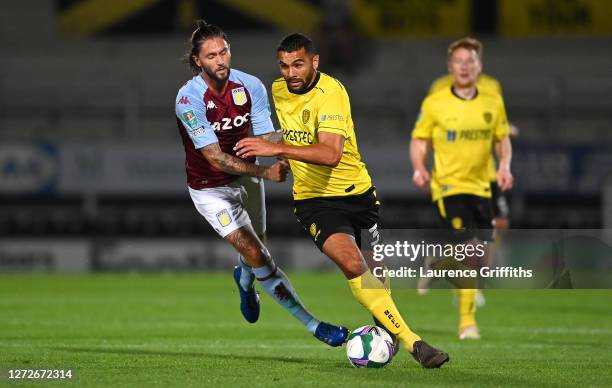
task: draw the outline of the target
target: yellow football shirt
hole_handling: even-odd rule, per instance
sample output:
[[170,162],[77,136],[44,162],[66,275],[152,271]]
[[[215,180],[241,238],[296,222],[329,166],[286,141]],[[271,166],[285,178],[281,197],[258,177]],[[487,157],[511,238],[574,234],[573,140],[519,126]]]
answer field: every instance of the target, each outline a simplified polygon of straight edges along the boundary
[[499,141],[509,134],[509,130],[502,96],[487,89],[478,90],[476,97],[471,100],[465,100],[455,95],[449,86],[425,98],[420,113],[412,133],[412,138],[432,141],[434,153],[434,165],[431,183],[432,198],[434,202],[443,197],[459,194],[469,194],[491,198],[488,164],[494,141]]
[[[502,88],[500,82],[493,77],[483,73],[481,73],[478,79],[477,84],[478,89],[488,89],[502,96]],[[447,74],[440,77],[433,81],[429,90],[428,95],[432,94],[446,88],[450,88],[454,83],[454,76],[451,74]],[[496,161],[492,153],[488,163],[488,173],[490,181],[496,181],[497,179]]]
[[312,164],[293,160],[289,160],[294,180],[293,189],[294,199],[299,200],[318,197],[333,197],[363,194],[372,186],[371,179],[359,153],[351,114],[349,97],[343,85],[336,79],[319,71],[313,84],[303,93],[290,92],[283,78],[276,79],[271,87],[276,113],[283,131],[283,139],[285,144],[297,146],[305,146],[316,144],[318,132],[323,131],[342,135],[345,139],[343,153],[338,166],[333,167]]

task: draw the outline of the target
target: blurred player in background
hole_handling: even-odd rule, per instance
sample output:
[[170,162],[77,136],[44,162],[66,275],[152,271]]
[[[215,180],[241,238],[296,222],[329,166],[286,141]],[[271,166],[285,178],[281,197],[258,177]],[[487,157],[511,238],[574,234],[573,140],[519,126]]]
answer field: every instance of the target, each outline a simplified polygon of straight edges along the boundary
[[362,161],[358,149],[351,115],[349,97],[344,87],[338,80],[318,71],[319,59],[311,39],[304,35],[297,33],[286,36],[276,50],[282,76],[273,83],[272,90],[277,115],[283,130],[284,144],[277,144],[261,139],[250,138],[241,140],[237,145],[238,155],[246,158],[258,155],[289,158],[294,178],[293,194],[295,202],[295,214],[299,222],[310,235],[316,246],[338,265],[346,277],[353,295],[375,318],[388,332],[400,339],[418,362],[426,368],[437,368],[450,359],[446,353],[430,346],[409,328],[401,316],[392,299],[389,291],[370,271],[360,250],[362,230],[368,230],[366,246],[377,243],[380,202],[376,199],[376,193],[365,165]]
[[[509,228],[509,214],[510,210],[505,193],[501,191],[497,182],[497,165],[493,151],[488,164],[488,173],[491,184],[492,203],[495,223],[496,235],[496,241],[500,236],[500,232]],[[503,96],[501,84],[497,79],[487,74],[482,73],[478,76],[477,83],[477,89],[486,89]],[[455,78],[453,74],[446,74],[433,81],[428,92],[428,96],[441,90],[450,88],[454,83]],[[519,131],[516,126],[509,122],[509,135],[511,140],[518,139]]]
[[[491,258],[495,253],[493,248],[499,246],[501,240],[503,236],[503,232],[509,228],[509,218],[510,210],[508,201],[504,192],[501,191],[497,182],[497,164],[494,154],[496,153],[492,151],[488,165],[488,174],[490,182],[491,192],[491,202],[493,210],[494,221],[494,226],[496,231],[494,245],[491,249]],[[477,80],[477,86],[478,90],[487,89],[503,97],[501,84],[497,79],[484,73],[480,73]],[[447,89],[454,85],[455,79],[454,75],[449,73],[434,80],[429,88],[428,95],[431,95],[441,90]],[[420,278],[417,290],[420,295],[426,294],[429,288],[429,283],[432,278]],[[479,288],[476,295],[476,305],[480,307],[485,305],[485,296]],[[510,138],[512,140],[516,139],[519,133],[518,128],[509,122]],[[481,48],[481,58],[482,56],[482,46]]]
[[[424,101],[412,135],[410,155],[414,171],[413,182],[421,189],[430,183],[432,198],[444,227],[454,231],[453,241],[459,243],[474,243],[493,240],[493,213],[489,173],[493,144],[499,160],[499,167],[496,173],[496,183],[503,192],[512,188],[513,178],[510,172],[511,150],[508,126],[503,100],[499,92],[485,87],[479,88],[477,83],[482,70],[482,44],[473,38],[464,38],[452,43],[448,50],[448,68],[454,82],[446,87],[432,93]],[[459,286],[457,291],[459,302],[459,339],[478,339],[480,335],[475,316],[477,291],[473,288],[466,288]],[[430,149],[435,153],[432,179],[425,164]],[[487,265],[488,256],[479,260],[478,266]]]
[[275,263],[264,244],[265,238],[265,207],[263,179],[279,182],[285,181],[289,166],[286,161],[279,161],[268,167],[258,166],[255,157],[242,159],[235,156],[234,147],[239,140],[246,138],[251,130],[254,136],[274,142],[282,141],[282,133],[274,131],[271,120],[267,93],[261,82],[255,77],[230,67],[231,52],[225,33],[218,27],[199,20],[191,38],[191,50],[188,56],[190,66],[195,76],[184,85],[177,94],[175,107],[178,127],[186,154],[186,167],[189,192],[196,208],[222,238],[229,242],[240,254],[240,265],[235,268],[234,275],[241,297],[241,311],[245,319],[252,323],[258,320],[260,309],[259,298],[254,286],[254,279],[258,280],[267,293],[297,319],[318,339],[332,346],[340,346],[348,337],[348,330],[320,321],[307,311],[287,277]]

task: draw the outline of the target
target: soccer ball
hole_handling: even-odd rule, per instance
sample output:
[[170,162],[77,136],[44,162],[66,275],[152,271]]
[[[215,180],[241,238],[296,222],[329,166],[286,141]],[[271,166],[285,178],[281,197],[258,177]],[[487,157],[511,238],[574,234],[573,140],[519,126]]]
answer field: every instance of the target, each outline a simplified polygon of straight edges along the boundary
[[358,328],[353,331],[348,338],[346,349],[348,359],[353,366],[359,368],[382,368],[391,362],[394,354],[393,341],[390,335],[383,329],[376,326],[367,325]]

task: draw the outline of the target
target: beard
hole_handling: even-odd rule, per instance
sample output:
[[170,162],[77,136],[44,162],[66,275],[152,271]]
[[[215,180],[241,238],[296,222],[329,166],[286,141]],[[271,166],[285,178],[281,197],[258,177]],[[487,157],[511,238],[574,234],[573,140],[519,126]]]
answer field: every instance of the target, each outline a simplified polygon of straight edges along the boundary
[[[228,66],[222,66],[224,67],[217,66],[215,70],[212,69],[208,67],[203,66],[202,69],[205,74],[211,79],[219,83],[222,83],[226,81],[229,77],[230,71],[230,67],[228,63]],[[219,76],[216,72],[223,69],[227,69],[227,70],[224,76]]]
[[[304,91],[310,86],[314,79],[316,72],[317,71],[313,68],[309,74],[303,79],[296,77],[285,79],[289,90],[296,93],[300,93]],[[301,81],[301,85],[300,86],[296,88],[293,87],[288,83],[292,81]]]

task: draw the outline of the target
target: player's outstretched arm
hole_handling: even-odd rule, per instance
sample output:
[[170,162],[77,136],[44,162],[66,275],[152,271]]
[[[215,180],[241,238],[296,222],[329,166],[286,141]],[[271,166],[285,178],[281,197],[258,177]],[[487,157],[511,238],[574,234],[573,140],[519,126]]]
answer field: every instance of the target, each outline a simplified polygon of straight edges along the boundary
[[499,161],[499,167],[497,173],[497,181],[498,185],[502,191],[506,191],[512,188],[513,184],[513,177],[510,170],[510,167],[512,155],[512,149],[511,142],[509,136],[505,136],[505,137],[495,143],[496,155]]
[[336,167],[339,163],[342,157],[344,142],[344,137],[338,134],[320,131],[317,137],[318,143],[304,146],[296,146],[284,144],[274,144],[262,139],[256,138],[247,138],[240,141],[236,144],[237,155],[241,157],[258,156],[269,156],[278,157],[300,161],[308,163],[332,167]]
[[430,179],[430,176],[426,166],[426,162],[429,146],[429,141],[424,139],[412,139],[410,145],[410,157],[414,173],[412,179],[415,185],[420,188],[425,188]]
[[288,171],[288,166],[286,162],[280,161],[269,167],[264,167],[249,163],[222,151],[218,143],[212,143],[202,148],[201,152],[212,166],[226,173],[237,175],[244,175],[262,178],[276,182],[282,182],[286,179]]

